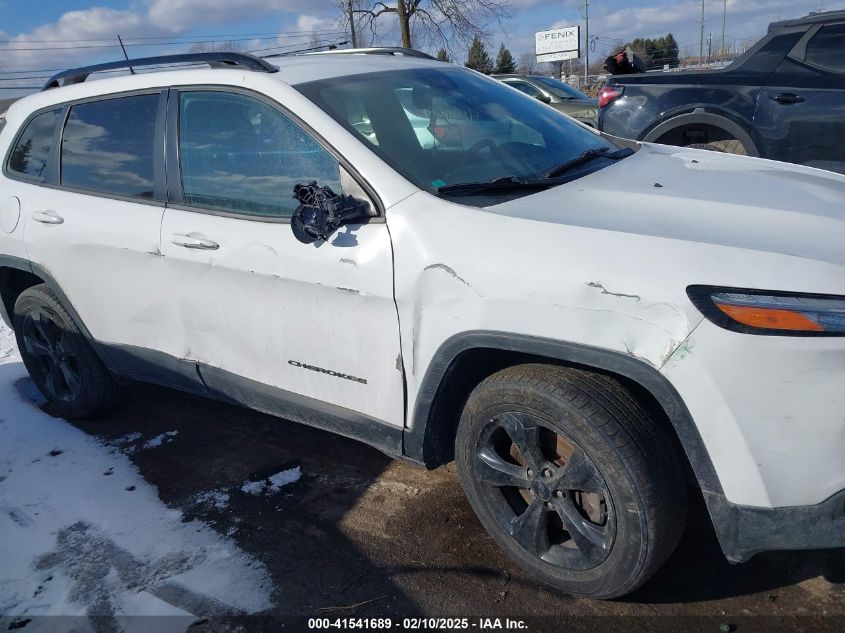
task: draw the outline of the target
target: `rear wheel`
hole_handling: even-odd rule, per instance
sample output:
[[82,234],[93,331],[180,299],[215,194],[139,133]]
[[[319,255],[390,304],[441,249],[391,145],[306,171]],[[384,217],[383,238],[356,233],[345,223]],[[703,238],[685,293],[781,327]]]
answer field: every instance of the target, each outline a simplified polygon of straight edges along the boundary
[[672,552],[682,533],[686,508],[685,487],[672,444],[661,428],[618,381],[605,375],[556,366],[532,364],[508,368],[486,379],[472,392],[461,418],[456,439],[456,458],[462,485],[483,526],[514,561],[544,582],[569,593],[608,598],[624,595],[644,583]]
[[118,386],[113,376],[96,355],[56,296],[44,283],[24,290],[17,299],[14,309],[14,321],[17,344],[23,361],[33,381],[42,393],[57,409],[62,416],[72,418],[87,417],[105,410],[115,402],[118,392]]

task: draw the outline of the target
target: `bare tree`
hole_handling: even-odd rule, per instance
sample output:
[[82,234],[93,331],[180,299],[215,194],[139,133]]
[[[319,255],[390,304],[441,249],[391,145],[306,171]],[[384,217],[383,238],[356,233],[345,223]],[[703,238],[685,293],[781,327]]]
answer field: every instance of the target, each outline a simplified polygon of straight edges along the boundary
[[352,48],[356,48],[362,46],[362,40],[360,30],[358,25],[359,20],[356,16],[356,11],[360,10],[362,0],[335,0],[335,3],[341,11],[340,17],[338,21],[339,28],[349,31],[349,40]]
[[491,22],[510,17],[512,13],[507,0],[385,0],[381,1],[361,0],[361,7],[353,9],[352,13],[360,18],[359,25],[375,34],[379,17],[395,13],[401,36],[401,45],[409,48],[424,41],[431,43],[436,42],[451,50],[453,44],[468,45],[475,35],[483,34],[485,26]]
[[519,65],[518,69],[521,74],[533,74],[537,72],[537,66],[536,55],[533,53],[526,52],[519,55]]

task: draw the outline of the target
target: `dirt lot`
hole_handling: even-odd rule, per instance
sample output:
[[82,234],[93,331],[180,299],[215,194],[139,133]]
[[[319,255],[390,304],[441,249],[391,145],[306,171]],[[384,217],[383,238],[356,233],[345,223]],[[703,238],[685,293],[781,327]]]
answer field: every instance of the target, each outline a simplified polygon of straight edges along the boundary
[[[123,406],[98,422],[75,423],[80,429],[108,441],[138,431],[147,439],[172,430],[179,434],[155,449],[134,451],[131,457],[146,480],[157,487],[162,501],[230,536],[268,568],[276,587],[274,615],[383,617],[452,616],[528,618],[529,630],[635,630],[738,631],[845,630],[845,551],[761,554],[745,565],[731,566],[724,559],[700,504],[694,506],[683,542],[659,575],[633,595],[609,603],[575,598],[539,586],[503,556],[478,523],[461,493],[453,466],[430,472],[390,459],[362,444],[282,420],[157,387],[138,387]],[[303,477],[270,497],[240,493],[239,485],[257,474],[272,473],[298,464]],[[197,494],[221,489],[230,491],[229,503],[219,508],[210,500],[197,503]]]

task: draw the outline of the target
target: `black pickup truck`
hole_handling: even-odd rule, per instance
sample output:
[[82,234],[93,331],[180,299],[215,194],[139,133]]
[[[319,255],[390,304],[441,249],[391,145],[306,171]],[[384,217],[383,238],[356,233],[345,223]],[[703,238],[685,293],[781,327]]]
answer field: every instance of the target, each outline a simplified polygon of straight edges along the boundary
[[811,14],[803,18],[773,23],[769,27],[767,35],[724,70],[710,71],[651,73],[610,77],[600,93],[599,129],[610,134],[632,139],[679,146],[704,145],[711,149],[784,161],[845,173],[845,10]]

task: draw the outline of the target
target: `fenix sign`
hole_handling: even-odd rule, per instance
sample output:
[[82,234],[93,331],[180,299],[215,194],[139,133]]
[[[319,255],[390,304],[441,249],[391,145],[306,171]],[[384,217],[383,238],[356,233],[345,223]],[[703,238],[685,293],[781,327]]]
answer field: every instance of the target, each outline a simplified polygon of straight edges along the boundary
[[571,26],[535,33],[536,53],[538,63],[580,58],[580,26]]

